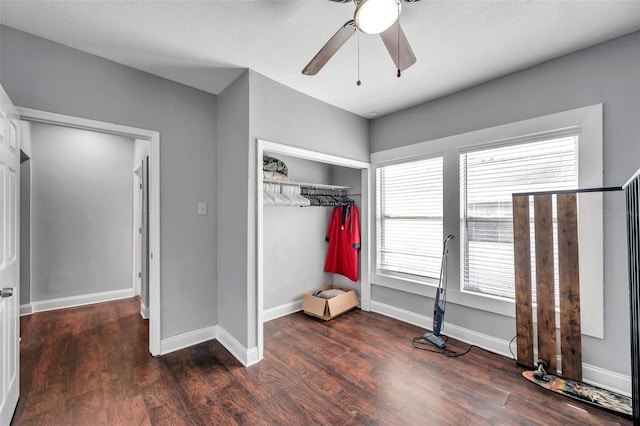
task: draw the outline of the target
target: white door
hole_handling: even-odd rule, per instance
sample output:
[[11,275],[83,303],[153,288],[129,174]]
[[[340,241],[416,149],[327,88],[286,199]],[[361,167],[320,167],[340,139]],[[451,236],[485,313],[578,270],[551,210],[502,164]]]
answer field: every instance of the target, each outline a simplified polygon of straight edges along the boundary
[[1,291],[0,298],[0,426],[9,425],[19,398],[19,312],[18,308],[19,294],[19,248],[18,244],[19,226],[19,164],[20,158],[19,135],[19,118],[7,95],[0,85],[0,287]]

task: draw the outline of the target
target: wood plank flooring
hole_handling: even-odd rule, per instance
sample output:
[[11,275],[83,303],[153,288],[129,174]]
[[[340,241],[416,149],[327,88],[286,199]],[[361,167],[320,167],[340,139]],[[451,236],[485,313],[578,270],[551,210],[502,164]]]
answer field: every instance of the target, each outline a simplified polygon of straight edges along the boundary
[[[265,360],[246,369],[215,340],[157,358],[148,355],[148,326],[139,316],[139,304],[135,298],[84,307],[35,314],[21,319],[21,395],[12,425],[302,425],[479,425],[632,424],[629,420],[568,399],[537,387],[523,379],[514,361],[474,347],[466,356],[451,358],[413,348],[410,340],[425,330],[376,314],[354,310],[328,322],[297,313],[265,323]],[[449,340],[448,348],[463,352],[467,345]]]

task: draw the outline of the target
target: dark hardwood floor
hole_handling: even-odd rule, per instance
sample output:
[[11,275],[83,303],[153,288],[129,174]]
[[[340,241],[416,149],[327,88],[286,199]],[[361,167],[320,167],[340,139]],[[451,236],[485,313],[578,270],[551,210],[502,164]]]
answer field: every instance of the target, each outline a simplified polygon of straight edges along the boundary
[[[410,340],[425,330],[376,314],[353,310],[329,322],[310,318],[300,312],[265,323],[265,360],[246,369],[215,340],[157,358],[148,355],[148,327],[139,314],[139,304],[135,298],[90,306],[35,314],[21,319],[21,395],[12,425],[204,425],[217,424],[429,425],[632,424],[629,420],[559,396],[525,381],[512,360],[474,348],[465,356],[453,358],[414,349]],[[450,341],[448,345],[452,350],[463,351],[467,345]]]

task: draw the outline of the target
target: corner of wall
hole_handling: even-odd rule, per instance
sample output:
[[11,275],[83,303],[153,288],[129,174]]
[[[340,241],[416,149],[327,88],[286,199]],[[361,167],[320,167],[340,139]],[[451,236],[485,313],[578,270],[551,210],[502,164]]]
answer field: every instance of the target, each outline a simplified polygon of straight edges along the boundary
[[254,346],[255,347],[248,348],[241,343],[236,339],[222,326],[217,327],[216,339],[245,367],[255,364],[260,361],[258,354],[258,348]]
[[246,343],[248,330],[247,299],[247,260],[249,255],[247,247],[248,230],[247,220],[248,200],[244,195],[249,194],[248,167],[250,124],[250,71],[245,71],[218,96],[217,114],[216,193],[218,210],[217,223],[217,315],[217,324],[225,330],[237,341]]

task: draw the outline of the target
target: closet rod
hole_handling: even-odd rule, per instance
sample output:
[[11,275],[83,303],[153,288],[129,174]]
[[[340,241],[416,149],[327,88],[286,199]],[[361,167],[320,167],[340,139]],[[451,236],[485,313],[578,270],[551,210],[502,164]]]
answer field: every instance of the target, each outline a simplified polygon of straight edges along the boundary
[[345,186],[332,185],[326,184],[308,183],[304,182],[286,181],[275,180],[263,179],[263,183],[271,183],[288,185],[295,186],[312,188],[325,189],[348,189],[351,187]]

